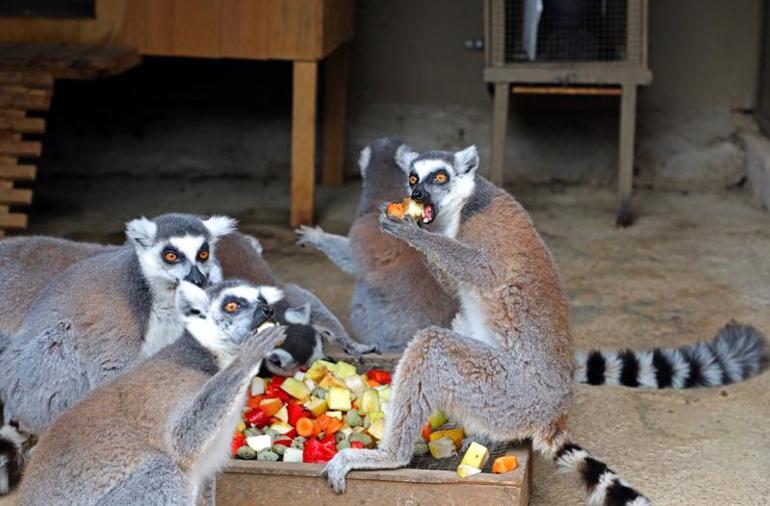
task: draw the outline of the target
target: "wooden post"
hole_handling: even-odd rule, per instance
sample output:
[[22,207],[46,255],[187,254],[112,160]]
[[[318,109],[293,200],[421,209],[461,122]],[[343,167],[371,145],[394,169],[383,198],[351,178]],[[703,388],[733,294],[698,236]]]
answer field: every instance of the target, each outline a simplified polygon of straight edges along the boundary
[[322,183],[326,185],[338,186],[343,183],[344,175],[344,150],[348,71],[348,44],[343,44],[327,58],[325,66],[324,110],[323,125],[323,150]]
[[509,107],[510,84],[506,82],[496,82],[494,86],[492,149],[489,177],[490,181],[496,185],[502,186],[504,177],[505,153],[506,136]]
[[637,87],[636,83],[623,83],[622,88],[620,115],[618,173],[618,187],[619,209],[616,223],[620,226],[627,226],[633,224],[633,216],[631,208],[631,197],[633,186],[634,149],[635,139],[636,103]]
[[292,228],[304,224],[313,224],[315,170],[316,116],[317,71],[318,65],[316,61],[294,61],[293,66],[293,96],[292,119],[291,154],[291,214],[290,221]]

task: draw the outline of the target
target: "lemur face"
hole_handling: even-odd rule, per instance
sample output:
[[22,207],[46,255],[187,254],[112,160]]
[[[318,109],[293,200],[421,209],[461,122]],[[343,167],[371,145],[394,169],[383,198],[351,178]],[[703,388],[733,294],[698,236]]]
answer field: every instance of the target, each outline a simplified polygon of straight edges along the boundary
[[184,319],[186,329],[208,349],[232,355],[247,338],[265,327],[274,325],[271,321],[274,317],[273,305],[283,297],[282,290],[271,286],[259,286],[240,280],[229,280],[211,286],[204,290],[189,282],[182,282],[176,292],[176,305]]
[[292,376],[302,367],[308,367],[316,361],[324,358],[323,341],[321,334],[317,329],[308,324],[288,324],[286,331],[286,338],[283,344],[270,352],[265,359],[264,367],[271,374],[284,377]]
[[222,236],[235,230],[235,220],[222,216],[213,216],[205,220],[192,215],[176,214],[166,214],[150,220],[143,218],[133,220],[127,224],[126,235],[135,248],[143,274],[152,284],[160,284],[172,289],[184,280],[201,287],[206,286],[209,281],[216,282],[221,281],[222,275],[214,255],[215,242]]
[[421,154],[411,150],[407,145],[401,145],[396,154],[396,160],[398,164],[407,175],[412,199],[425,205],[423,224],[429,224],[437,220],[444,221],[458,216],[463,204],[473,191],[475,173],[478,166],[478,155],[475,145],[457,152],[432,151]]

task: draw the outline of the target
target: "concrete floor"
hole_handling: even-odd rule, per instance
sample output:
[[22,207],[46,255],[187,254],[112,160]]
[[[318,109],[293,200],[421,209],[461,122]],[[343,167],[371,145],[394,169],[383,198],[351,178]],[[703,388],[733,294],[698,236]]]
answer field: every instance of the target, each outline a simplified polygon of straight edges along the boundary
[[[770,332],[770,215],[750,207],[747,192],[740,190],[715,194],[692,194],[640,191],[634,199],[640,220],[627,231],[613,228],[614,196],[609,188],[550,186],[514,189],[555,254],[574,305],[574,332],[579,346],[632,347],[679,345],[710,336],[731,317]],[[770,373],[744,383],[710,390],[649,392],[620,388],[579,386],[570,425],[573,436],[659,505],[766,505],[770,494]],[[30,232],[85,239],[121,241],[122,222],[140,214],[152,215],[169,210],[227,213],[239,217],[242,230],[258,235],[274,268],[285,279],[302,284],[313,291],[346,322],[353,281],[334,268],[321,254],[294,246],[294,234],[286,228],[288,191],[284,184],[242,180],[179,181],[175,179],[143,180],[114,178],[99,181],[59,179],[40,182]],[[584,504],[584,493],[574,478],[556,473],[550,462],[536,460],[533,505]],[[358,199],[358,184],[351,183],[340,189],[320,189],[318,199],[320,223],[328,231],[345,232]]]

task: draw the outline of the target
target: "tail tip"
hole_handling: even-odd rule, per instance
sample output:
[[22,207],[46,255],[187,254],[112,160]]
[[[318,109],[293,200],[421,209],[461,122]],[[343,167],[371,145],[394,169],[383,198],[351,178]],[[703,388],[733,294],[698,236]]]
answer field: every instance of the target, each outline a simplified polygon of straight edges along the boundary
[[740,323],[735,320],[731,320],[720,329],[714,339],[713,343],[717,351],[741,361],[744,371],[744,379],[757,374],[766,368],[770,360],[767,340],[763,333],[752,325]]

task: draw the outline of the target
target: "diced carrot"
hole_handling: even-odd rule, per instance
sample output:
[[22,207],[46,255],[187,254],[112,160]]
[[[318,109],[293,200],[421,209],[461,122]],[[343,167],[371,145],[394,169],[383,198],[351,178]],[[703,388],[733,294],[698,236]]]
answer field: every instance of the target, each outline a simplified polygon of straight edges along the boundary
[[264,399],[264,395],[256,395],[258,396],[250,397],[247,401],[247,406],[253,409],[256,409],[260,407],[260,402]]
[[421,430],[421,434],[423,438],[426,442],[430,442],[431,440],[431,426],[430,422],[426,422],[423,426]]
[[268,416],[272,416],[276,414],[280,410],[284,403],[278,398],[267,398],[260,401],[259,409],[265,412]]
[[314,421],[306,417],[302,417],[297,421],[296,428],[298,435],[306,438],[309,437],[313,434],[315,426]]
[[367,378],[367,383],[370,388],[374,388],[377,387],[382,386],[382,384],[375,380],[371,378]]
[[313,424],[313,429],[312,436],[318,436],[322,431],[322,429],[319,423],[315,420],[311,420]]
[[506,473],[514,470],[518,467],[518,463],[516,457],[512,455],[508,456],[504,456],[496,458],[493,464],[492,468],[492,472],[497,474]]
[[341,420],[330,417],[330,421],[327,425],[323,430],[324,433],[328,435],[333,435],[342,428],[346,423]]

